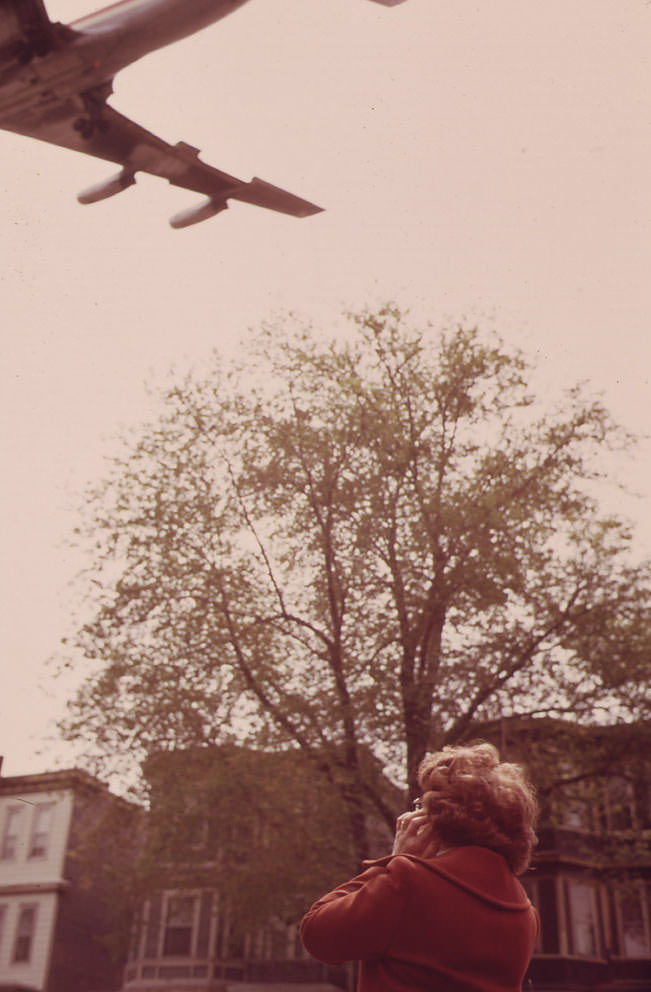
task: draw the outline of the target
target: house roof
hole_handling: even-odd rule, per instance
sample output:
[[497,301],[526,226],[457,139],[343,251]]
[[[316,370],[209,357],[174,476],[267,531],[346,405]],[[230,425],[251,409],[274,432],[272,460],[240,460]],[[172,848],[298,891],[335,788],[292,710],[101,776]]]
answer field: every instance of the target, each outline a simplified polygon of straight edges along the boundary
[[10,795],[15,793],[38,792],[54,790],[69,789],[77,790],[88,789],[105,793],[109,791],[108,785],[89,773],[81,769],[69,769],[24,775],[10,776],[0,776],[0,795]]

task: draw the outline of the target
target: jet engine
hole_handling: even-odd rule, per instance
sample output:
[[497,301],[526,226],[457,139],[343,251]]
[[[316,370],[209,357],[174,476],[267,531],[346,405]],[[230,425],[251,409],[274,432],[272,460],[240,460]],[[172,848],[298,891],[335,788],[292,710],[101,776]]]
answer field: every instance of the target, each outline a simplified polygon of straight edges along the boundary
[[135,175],[133,171],[123,169],[120,173],[89,188],[80,193],[77,198],[80,203],[85,204],[93,203],[112,196],[122,191],[135,183]]
[[227,209],[228,205],[225,200],[219,200],[207,199],[198,205],[180,212],[172,217],[169,223],[173,228],[178,229],[186,227],[203,221]]

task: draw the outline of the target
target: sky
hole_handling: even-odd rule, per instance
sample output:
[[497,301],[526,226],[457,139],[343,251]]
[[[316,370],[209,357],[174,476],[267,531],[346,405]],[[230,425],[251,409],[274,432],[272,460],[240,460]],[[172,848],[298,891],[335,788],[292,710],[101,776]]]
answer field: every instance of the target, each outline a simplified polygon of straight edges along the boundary
[[[203,160],[245,180],[256,175],[325,207],[324,213],[300,220],[241,204],[196,227],[174,232],[166,220],[198,197],[142,175],[134,188],[98,204],[80,207],[75,194],[115,172],[115,165],[0,131],[0,299],[2,358],[0,372],[3,556],[0,596],[0,750],[5,775],[32,773],[76,764],[76,749],[59,741],[54,725],[83,672],[56,679],[49,664],[80,605],[73,579],[84,563],[69,542],[84,489],[102,474],[120,432],[145,420],[156,408],[149,390],[172,369],[200,368],[214,348],[235,355],[247,329],[291,310],[329,331],[342,312],[393,301],[435,327],[470,324],[495,331],[537,363],[539,388],[551,399],[563,387],[585,379],[623,425],[644,436],[650,429],[651,307],[651,3],[638,0],[411,0],[390,9],[363,0],[253,0],[230,17],[125,69],[116,79],[112,106],[170,142],[183,140],[200,148]],[[639,495],[608,498],[637,523],[638,553],[651,556],[651,446],[643,440],[635,458],[617,466],[618,478]],[[45,0],[51,19],[67,23],[93,10],[92,0]]]

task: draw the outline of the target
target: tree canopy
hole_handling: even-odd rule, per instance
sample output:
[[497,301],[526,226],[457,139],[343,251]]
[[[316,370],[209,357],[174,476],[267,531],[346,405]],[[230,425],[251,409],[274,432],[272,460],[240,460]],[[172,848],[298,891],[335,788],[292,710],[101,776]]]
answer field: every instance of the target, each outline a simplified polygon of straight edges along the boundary
[[475,329],[415,330],[404,313],[388,306],[350,316],[350,333],[341,340],[283,320],[258,331],[243,367],[226,366],[217,358],[204,374],[191,374],[163,391],[160,417],[131,438],[87,500],[86,531],[94,541],[87,586],[93,605],[92,619],[79,631],[69,663],[78,664],[78,651],[94,663],[64,725],[66,736],[91,739],[97,752],[143,756],[154,750],[238,742],[260,748],[301,748],[339,791],[348,809],[350,831],[360,858],[367,854],[364,803],[371,801],[388,822],[396,813],[369,754],[401,775],[415,793],[417,768],[426,751],[469,738],[477,722],[516,715],[565,717],[580,722],[632,721],[649,715],[651,569],[631,556],[632,532],[625,522],[601,512],[594,486],[605,450],[631,441],[599,402],[575,387],[549,410],[530,394],[531,367],[523,355]]

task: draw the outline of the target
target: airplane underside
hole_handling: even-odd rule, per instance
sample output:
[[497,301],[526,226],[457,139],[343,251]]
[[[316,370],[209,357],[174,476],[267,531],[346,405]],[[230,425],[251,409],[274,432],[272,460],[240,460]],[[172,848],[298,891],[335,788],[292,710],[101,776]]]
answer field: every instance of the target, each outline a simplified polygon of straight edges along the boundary
[[[133,185],[138,171],[168,179],[171,184],[204,194],[206,200],[171,220],[172,227],[185,227],[226,210],[229,200],[238,200],[301,218],[320,212],[322,208],[256,177],[247,182],[212,167],[199,158],[199,150],[183,141],[172,146],[119,113],[108,102],[115,73],[148,53],[198,31],[243,6],[251,0],[123,0],[65,25],[50,22],[43,0],[0,0],[0,128],[119,164],[120,172],[85,191],[77,199],[86,204],[115,195]],[[371,0],[385,6],[396,6],[405,0]]]

